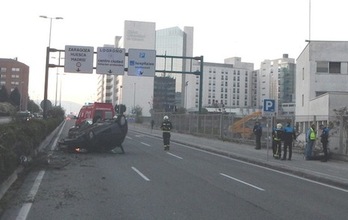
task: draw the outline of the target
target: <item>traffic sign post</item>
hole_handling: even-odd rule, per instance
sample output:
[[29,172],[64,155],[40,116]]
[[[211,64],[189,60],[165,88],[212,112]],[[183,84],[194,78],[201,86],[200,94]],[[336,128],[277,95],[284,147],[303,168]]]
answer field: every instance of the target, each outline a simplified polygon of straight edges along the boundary
[[275,111],[275,100],[273,99],[264,99],[263,106],[263,112],[266,113],[274,113]]
[[96,73],[99,74],[122,75],[124,75],[125,54],[125,49],[120,48],[104,47],[98,47],[97,50],[97,60]]
[[[274,99],[264,99],[263,104],[263,115],[270,116],[272,116],[274,115],[276,107],[276,104]],[[267,159],[268,161],[269,149],[269,143],[272,138],[270,133],[270,129],[273,129],[273,122],[272,117],[271,118],[271,120],[266,120],[268,121],[268,125],[271,125],[266,127],[268,127],[267,132]]]
[[93,61],[94,49],[93,47],[79,46],[72,46],[66,45],[65,48],[65,55],[64,70],[65,72],[78,73],[93,73]]
[[135,49],[129,49],[128,52],[128,76],[143,76],[154,77],[155,75],[156,52],[156,50]]

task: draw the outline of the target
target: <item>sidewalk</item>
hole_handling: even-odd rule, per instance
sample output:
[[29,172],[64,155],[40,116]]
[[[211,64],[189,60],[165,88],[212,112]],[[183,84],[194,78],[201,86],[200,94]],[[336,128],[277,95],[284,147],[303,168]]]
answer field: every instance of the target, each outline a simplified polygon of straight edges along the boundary
[[[210,139],[202,137],[198,137],[191,135],[183,134],[172,132],[171,139],[172,142],[184,144],[190,146],[211,152],[227,156],[233,158],[282,171],[313,180],[318,181],[346,189],[348,189],[348,163],[344,161],[331,159],[327,162],[315,161],[306,161],[303,157],[303,155],[294,150],[291,161],[287,160],[278,160],[273,158],[272,154],[272,150],[269,145],[269,149],[263,148],[260,150],[255,150],[254,146],[245,144],[235,143],[214,139]],[[129,124],[129,130],[159,137],[162,137],[162,132],[156,129],[152,130],[150,128],[139,125]]]

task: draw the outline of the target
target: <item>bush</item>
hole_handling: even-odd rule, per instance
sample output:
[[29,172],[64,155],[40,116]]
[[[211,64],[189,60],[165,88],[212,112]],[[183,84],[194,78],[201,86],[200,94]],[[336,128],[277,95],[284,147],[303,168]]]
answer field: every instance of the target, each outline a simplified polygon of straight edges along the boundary
[[58,127],[62,120],[61,118],[50,118],[46,120],[37,119],[33,119],[25,122],[14,121],[10,123],[6,124],[0,124],[0,183],[4,181],[6,177],[14,171],[19,164],[19,158],[23,155],[33,157],[35,156],[35,152],[45,138]]

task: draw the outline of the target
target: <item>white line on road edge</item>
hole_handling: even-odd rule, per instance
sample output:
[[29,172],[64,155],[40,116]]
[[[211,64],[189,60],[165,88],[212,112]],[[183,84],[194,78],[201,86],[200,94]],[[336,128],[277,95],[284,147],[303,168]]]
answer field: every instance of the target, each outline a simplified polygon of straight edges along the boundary
[[16,220],[25,220],[30,210],[37,192],[38,192],[38,190],[42,180],[45,173],[45,171],[43,170],[39,172],[39,173],[35,180],[35,181],[26,199],[29,202],[24,203],[17,217],[16,216]]
[[222,173],[219,174],[221,175],[228,178],[244,184],[259,190],[261,191],[265,191],[265,189],[263,189],[254,185],[248,183],[243,181],[230,176]]
[[167,152],[167,154],[168,154],[179,159],[183,159],[183,158],[174,154]]
[[134,167],[132,167],[133,170],[138,173],[141,177],[147,181],[149,181],[151,180],[147,178],[147,177]]
[[148,144],[143,142],[139,142],[142,144],[146,146],[152,146]]
[[128,136],[126,136],[126,138],[131,140],[134,139]]

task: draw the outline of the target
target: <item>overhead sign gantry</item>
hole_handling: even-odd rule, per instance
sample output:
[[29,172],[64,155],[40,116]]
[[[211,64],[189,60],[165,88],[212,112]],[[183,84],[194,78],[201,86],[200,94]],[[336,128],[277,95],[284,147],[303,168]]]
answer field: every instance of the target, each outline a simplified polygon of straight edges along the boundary
[[[103,47],[98,47],[95,53],[93,47],[85,46],[77,46],[67,45],[64,50],[60,50],[47,47],[46,54],[45,84],[43,106],[43,117],[47,118],[47,105],[48,78],[49,68],[64,67],[64,72],[79,73],[93,73],[93,69],[96,69],[96,74],[124,75],[124,72],[128,72],[128,76],[154,77],[156,72],[176,73],[183,74],[192,74],[200,76],[199,107],[199,113],[202,109],[203,71],[203,56],[197,57],[182,57],[178,56],[156,55],[156,50],[140,49],[129,48],[127,54],[123,48]],[[178,71],[173,69],[173,65],[171,68],[162,70],[156,70],[156,58],[168,60],[172,63],[176,60],[189,61],[190,65],[190,71]],[[49,63],[50,52],[58,52],[60,57],[62,52],[65,53],[65,57],[64,66]],[[201,62],[199,70],[192,70],[193,60]],[[97,54],[96,67],[94,67],[94,54]],[[127,67],[125,67],[125,57],[128,56],[128,60]]]

